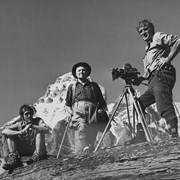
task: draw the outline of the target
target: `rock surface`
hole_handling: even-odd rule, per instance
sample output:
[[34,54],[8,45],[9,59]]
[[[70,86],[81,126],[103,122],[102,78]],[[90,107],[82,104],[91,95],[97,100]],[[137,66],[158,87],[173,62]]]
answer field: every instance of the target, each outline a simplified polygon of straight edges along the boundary
[[121,146],[112,148],[102,149],[95,153],[87,157],[76,158],[68,156],[65,156],[58,159],[50,155],[47,160],[40,161],[36,163],[23,167],[18,168],[9,174],[5,171],[0,177],[1,180],[44,180],[109,180],[136,180],[169,180],[171,179],[176,180],[180,180],[180,142],[178,138],[174,140],[165,140],[161,142],[152,144],[153,143],[141,143],[129,146]]

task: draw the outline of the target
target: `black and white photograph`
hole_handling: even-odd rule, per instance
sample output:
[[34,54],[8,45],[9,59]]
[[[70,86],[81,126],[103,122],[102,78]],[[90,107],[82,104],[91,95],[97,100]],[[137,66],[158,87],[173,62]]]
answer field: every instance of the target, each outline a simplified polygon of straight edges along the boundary
[[0,149],[0,180],[125,180],[180,180],[180,175],[180,53],[180,1],[175,0],[59,0],[0,0]]

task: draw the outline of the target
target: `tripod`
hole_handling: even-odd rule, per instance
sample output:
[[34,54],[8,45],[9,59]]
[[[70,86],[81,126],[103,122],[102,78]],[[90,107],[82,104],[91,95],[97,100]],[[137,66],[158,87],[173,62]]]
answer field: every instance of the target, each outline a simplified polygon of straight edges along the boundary
[[[138,123],[138,116],[139,118],[141,123],[144,131],[145,132],[146,140],[149,142],[153,140],[152,137],[152,135],[147,124],[145,120],[145,117],[141,107],[139,101],[137,97],[137,95],[131,84],[132,83],[126,83],[126,85],[124,88],[123,92],[119,97],[117,102],[116,102],[111,115],[109,119],[109,121],[98,143],[94,151],[95,152],[97,151],[100,146],[102,141],[109,126],[117,110],[121,103],[124,98],[125,97],[127,112],[128,121],[131,132],[131,137],[135,130],[136,119]],[[128,104],[128,99],[127,94],[132,99],[133,109],[133,127],[130,121],[130,114]]]

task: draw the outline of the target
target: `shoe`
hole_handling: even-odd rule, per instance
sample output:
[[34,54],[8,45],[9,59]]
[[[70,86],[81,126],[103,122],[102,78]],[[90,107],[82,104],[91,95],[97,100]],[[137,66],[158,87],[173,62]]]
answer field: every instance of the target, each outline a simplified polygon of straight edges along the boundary
[[90,148],[91,147],[87,146],[83,148],[83,155],[85,156],[89,155],[91,151],[90,152]]
[[91,145],[84,147],[82,152],[82,156],[85,157],[89,156],[93,151],[93,149]]
[[172,128],[168,131],[170,131],[169,134],[170,134],[172,138],[178,138],[179,137],[178,134],[177,128]]
[[2,168],[6,170],[11,170],[16,168],[22,166],[22,161],[21,163],[20,157],[17,157],[19,156],[15,154],[17,153],[10,153],[8,158],[7,162],[2,165]]
[[25,162],[28,164],[39,161],[47,158],[41,153],[36,151],[32,154],[34,155]]

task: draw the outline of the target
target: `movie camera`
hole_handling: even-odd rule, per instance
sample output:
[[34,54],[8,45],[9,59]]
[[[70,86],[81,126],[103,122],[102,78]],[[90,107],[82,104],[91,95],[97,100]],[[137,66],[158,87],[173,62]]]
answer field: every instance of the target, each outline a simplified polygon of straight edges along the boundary
[[132,82],[138,78],[138,74],[140,74],[140,73],[136,68],[132,68],[131,64],[127,63],[122,67],[124,68],[113,68],[112,71],[112,77],[113,81],[118,78],[120,77],[121,78],[125,80],[126,84],[130,84],[130,85],[134,83]]
[[[135,132],[136,132],[141,128],[141,130],[143,128],[145,134],[145,138],[143,141],[145,140],[149,142],[153,141],[153,137],[151,131],[150,131],[144,115],[136,92],[133,88],[132,85],[136,84],[136,80],[138,80],[139,79],[138,74],[140,74],[136,68],[132,68],[132,66],[128,63],[123,66],[123,68],[112,68],[112,77],[113,81],[119,77],[125,80],[126,84],[126,85],[123,90],[123,92],[117,99],[117,100],[109,117],[109,121],[94,151],[95,152],[97,151],[100,146],[107,131],[111,123],[114,119],[114,117],[117,111],[117,109],[119,113],[122,106],[120,106],[124,99],[125,99],[126,107],[127,111],[128,123],[129,130],[130,128],[132,138],[135,137]],[[131,99],[132,107],[132,112],[129,108],[130,103],[129,99]],[[131,116],[133,120],[133,122],[131,122],[131,121]],[[132,113],[132,116],[129,114]],[[139,126],[136,126],[137,123]],[[140,127],[142,124],[142,128]],[[134,141],[129,141],[132,142]]]

